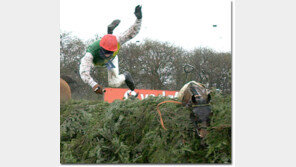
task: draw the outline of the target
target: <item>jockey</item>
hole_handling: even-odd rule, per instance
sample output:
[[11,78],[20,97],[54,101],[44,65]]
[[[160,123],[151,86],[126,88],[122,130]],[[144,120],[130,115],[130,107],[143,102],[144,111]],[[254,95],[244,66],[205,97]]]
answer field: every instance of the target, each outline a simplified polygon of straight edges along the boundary
[[126,31],[122,35],[117,37],[112,35],[113,31],[118,25],[120,22],[120,20],[114,20],[108,27],[108,34],[104,36],[101,40],[96,41],[88,47],[85,56],[81,60],[80,68],[79,70],[81,78],[84,82],[91,86],[94,92],[98,94],[103,94],[104,90],[103,87],[96,82],[94,80],[90,75],[90,70],[95,66],[106,66],[108,70],[108,82],[109,86],[114,87],[119,87],[125,82],[131,91],[134,91],[135,85],[132,77],[130,73],[126,72],[123,74],[119,74],[118,59],[117,54],[120,48],[120,46],[134,37],[139,33],[141,26],[142,19],[142,15],[141,6],[137,5],[134,13],[137,18],[134,24]]

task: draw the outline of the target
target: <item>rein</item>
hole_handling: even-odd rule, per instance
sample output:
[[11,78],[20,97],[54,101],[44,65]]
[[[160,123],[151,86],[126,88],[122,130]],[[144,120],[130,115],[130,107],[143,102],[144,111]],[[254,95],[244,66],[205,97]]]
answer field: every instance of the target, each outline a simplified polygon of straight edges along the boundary
[[160,122],[164,130],[167,130],[164,125],[160,110],[159,111],[159,107],[161,104],[168,103],[172,103],[183,104],[181,102],[175,101],[164,101],[160,103],[157,105],[157,110],[160,117]]
[[201,104],[199,105],[191,105],[191,107],[197,107],[206,106],[210,106],[210,104]]

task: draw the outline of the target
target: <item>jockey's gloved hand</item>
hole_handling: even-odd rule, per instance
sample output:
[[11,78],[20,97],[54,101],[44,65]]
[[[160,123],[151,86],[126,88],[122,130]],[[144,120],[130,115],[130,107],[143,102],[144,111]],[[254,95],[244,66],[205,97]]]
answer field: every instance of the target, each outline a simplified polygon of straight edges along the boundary
[[138,5],[137,7],[136,5],[135,12],[134,13],[137,18],[138,19],[142,19],[142,11],[141,10],[142,6]]
[[97,84],[92,88],[95,93],[99,94],[103,94],[104,91],[105,93],[105,91],[101,85]]
[[108,34],[113,34],[113,30],[119,25],[120,21],[121,20],[117,19],[115,21],[114,19],[112,23],[108,25],[108,31],[107,29]]

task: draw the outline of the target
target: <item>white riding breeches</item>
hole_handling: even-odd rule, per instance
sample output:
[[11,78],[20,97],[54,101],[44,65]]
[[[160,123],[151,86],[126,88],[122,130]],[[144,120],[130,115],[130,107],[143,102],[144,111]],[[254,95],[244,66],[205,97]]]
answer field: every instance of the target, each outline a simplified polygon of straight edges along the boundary
[[108,69],[108,85],[111,87],[119,87],[125,82],[125,78],[124,74],[121,74],[119,75],[118,57],[119,56],[116,56],[112,61],[113,65],[114,63],[115,68]]

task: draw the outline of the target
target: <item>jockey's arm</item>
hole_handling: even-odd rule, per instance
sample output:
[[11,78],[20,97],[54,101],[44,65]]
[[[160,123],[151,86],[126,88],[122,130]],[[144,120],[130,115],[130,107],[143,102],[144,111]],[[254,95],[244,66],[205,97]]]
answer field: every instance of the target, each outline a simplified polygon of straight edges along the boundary
[[81,78],[83,81],[84,82],[91,86],[92,88],[97,84],[91,76],[90,73],[91,68],[95,67],[94,66],[92,60],[93,62],[93,57],[90,53],[86,53],[84,57],[81,60],[81,62],[79,70]]
[[139,33],[141,27],[142,21],[142,19],[136,19],[135,23],[127,30],[118,37],[118,41],[120,45],[121,45],[133,38]]

